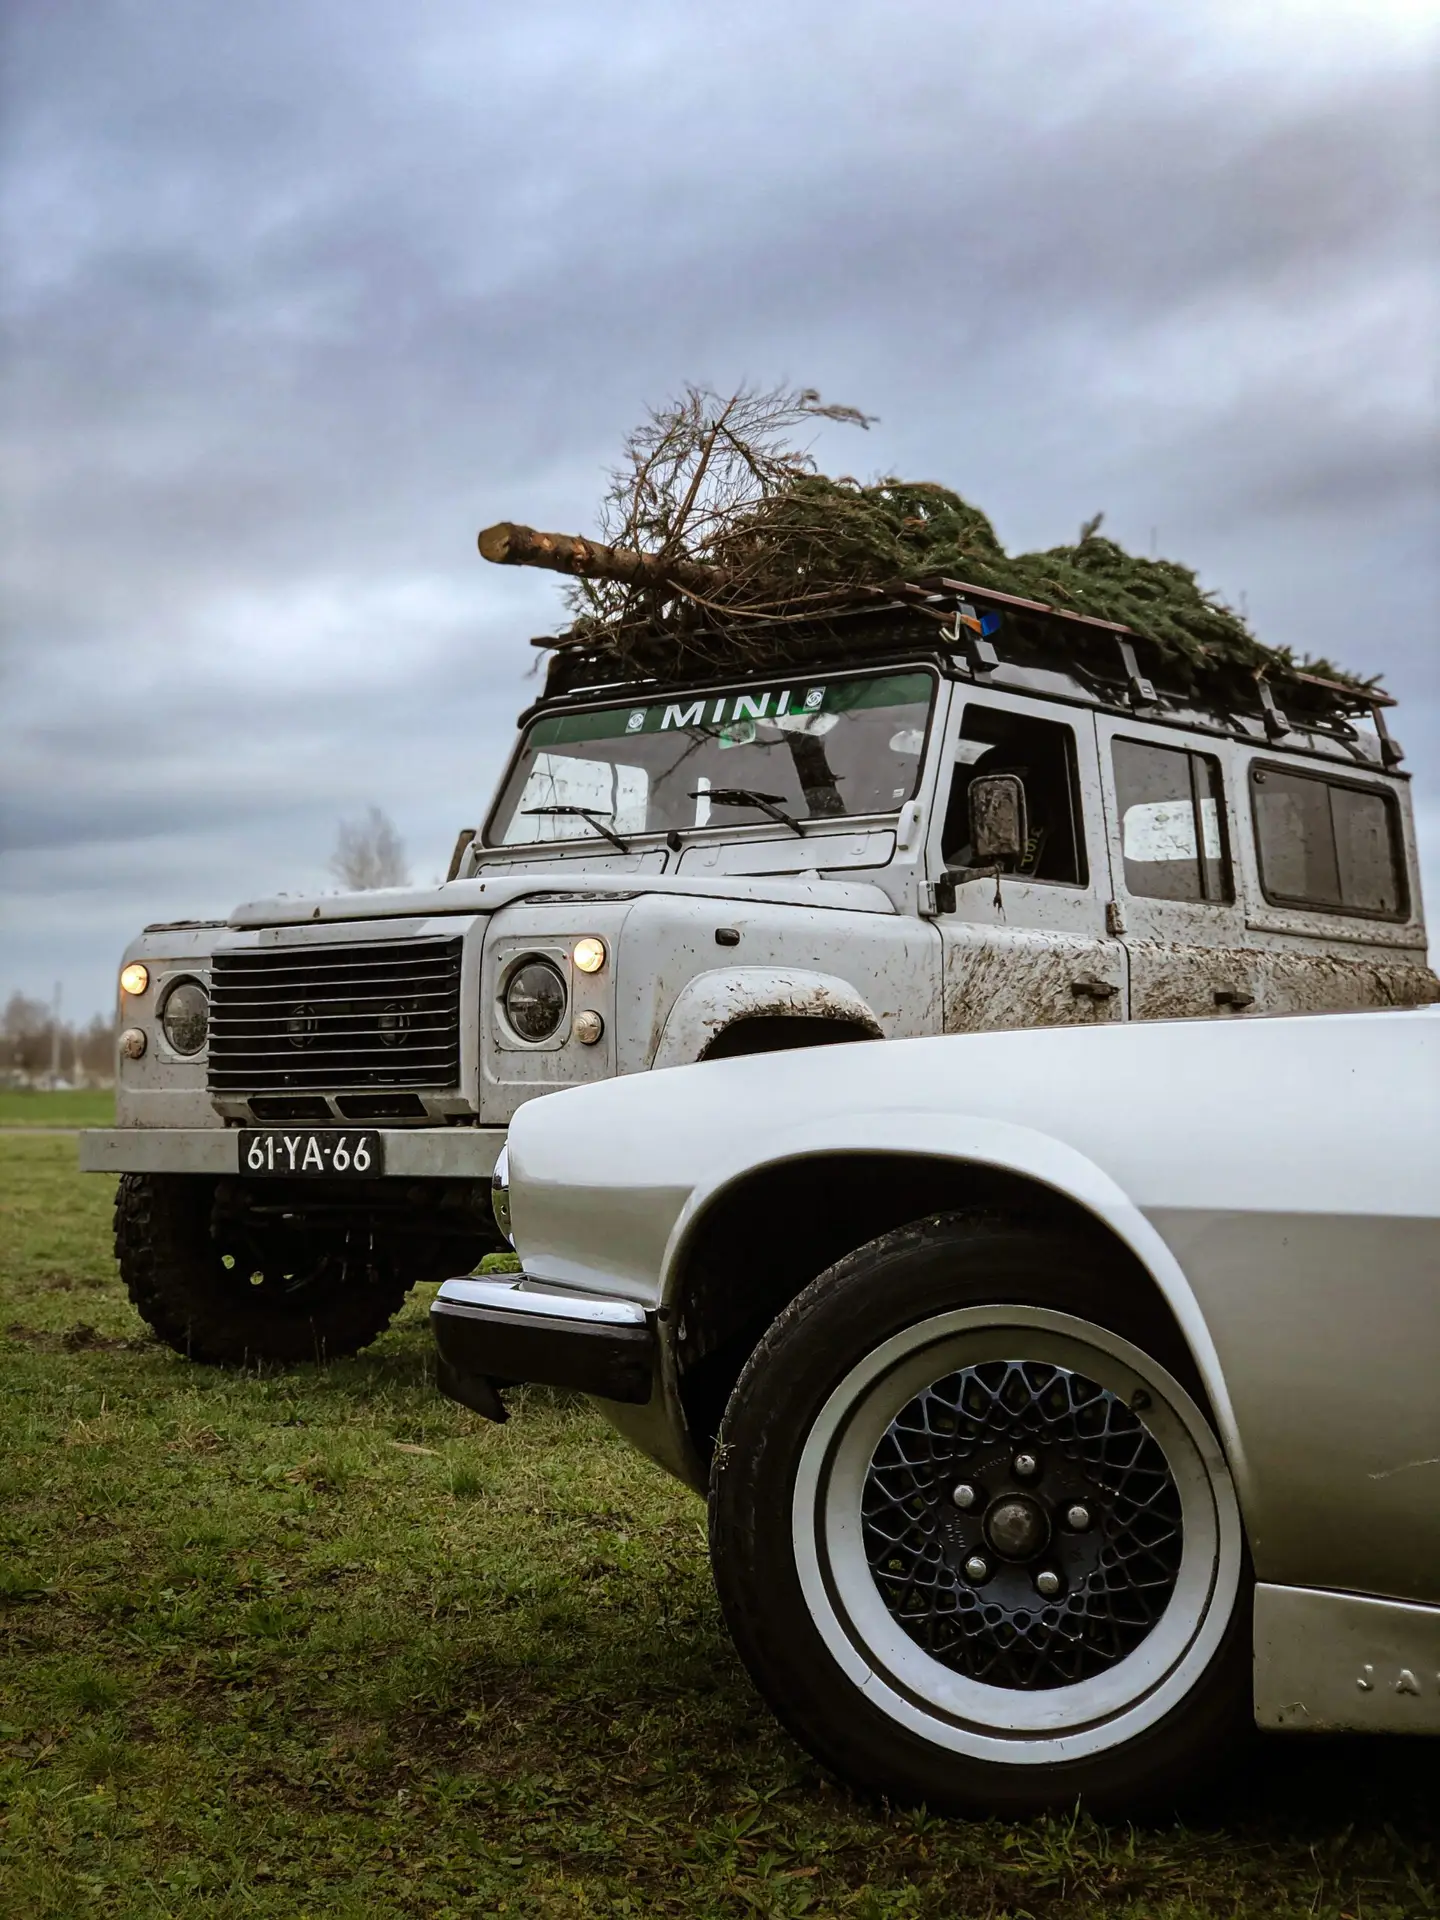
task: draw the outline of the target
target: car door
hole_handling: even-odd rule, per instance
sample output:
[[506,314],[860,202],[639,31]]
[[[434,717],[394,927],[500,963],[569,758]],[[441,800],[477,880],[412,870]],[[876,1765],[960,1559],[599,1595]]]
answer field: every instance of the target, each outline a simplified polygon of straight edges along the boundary
[[1130,1018],[1147,1019],[1226,1015],[1252,1006],[1260,989],[1257,954],[1246,948],[1244,907],[1238,896],[1234,853],[1237,825],[1229,744],[1136,719],[1099,715],[1094,722],[1112,894],[1112,922],[1121,932],[1129,957]]
[[[931,831],[930,871],[940,876],[938,921],[943,947],[943,1025],[946,1032],[1104,1022],[1126,1017],[1125,949],[1105,928],[1109,874],[1091,720],[1086,713],[1016,695],[966,688],[952,702],[938,804]],[[968,789],[972,777],[987,771],[1016,771],[1025,784],[1031,831],[1027,856],[1018,871],[963,878],[968,859]]]

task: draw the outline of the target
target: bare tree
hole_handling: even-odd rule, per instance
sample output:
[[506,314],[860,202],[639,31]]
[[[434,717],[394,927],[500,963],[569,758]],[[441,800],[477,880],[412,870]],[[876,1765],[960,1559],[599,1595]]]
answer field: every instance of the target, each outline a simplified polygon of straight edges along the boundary
[[330,871],[350,890],[369,890],[409,884],[410,877],[403,842],[394,824],[378,806],[371,805],[362,819],[340,822],[336,846],[329,863]]

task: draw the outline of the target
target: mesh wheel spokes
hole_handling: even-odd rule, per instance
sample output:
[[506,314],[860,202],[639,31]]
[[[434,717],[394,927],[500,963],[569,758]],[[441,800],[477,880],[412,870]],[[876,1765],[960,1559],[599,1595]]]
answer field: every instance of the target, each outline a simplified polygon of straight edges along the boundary
[[[887,1609],[908,1635],[934,1659],[968,1678],[1004,1688],[1034,1690],[1079,1683],[1113,1666],[1140,1645],[1160,1619],[1175,1588],[1183,1547],[1180,1497],[1164,1453],[1133,1408],[1082,1374],[1045,1362],[997,1359],[952,1373],[915,1396],[892,1421],[873,1453],[862,1495],[863,1541],[869,1567]],[[1041,1543],[1015,1559],[996,1552],[989,1525],[998,1505],[1018,1497],[1029,1503]],[[953,1501],[957,1485],[972,1490],[974,1502],[963,1512]],[[1026,1454],[1034,1467],[1017,1474],[1016,1461]]]

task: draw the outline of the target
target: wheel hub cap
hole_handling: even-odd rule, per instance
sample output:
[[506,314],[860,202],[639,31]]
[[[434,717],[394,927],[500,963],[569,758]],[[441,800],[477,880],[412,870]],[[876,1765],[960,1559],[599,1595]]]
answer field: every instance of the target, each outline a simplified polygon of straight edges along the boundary
[[995,1553],[1005,1561],[1023,1562],[1031,1559],[1043,1550],[1050,1538],[1050,1519],[1037,1500],[1021,1495],[1001,1498],[993,1503],[984,1519],[984,1533]]
[[[934,1659],[967,1677],[1000,1687],[1034,1690],[1075,1684],[1104,1671],[1134,1651],[1161,1618],[1174,1590],[1183,1550],[1180,1497],[1164,1453],[1137,1413],[1116,1395],[1081,1374],[1044,1361],[990,1360],[947,1375],[916,1395],[896,1415],[873,1452],[862,1494],[862,1535],[872,1578],[890,1616]],[[958,1508],[952,1494],[958,1483],[978,1490],[973,1510]],[[982,1583],[966,1572],[979,1556],[992,1562]],[[1076,1508],[1085,1510],[1083,1530],[1069,1522]],[[1039,1572],[1058,1575],[1036,1588]],[[1025,1459],[1024,1485],[1014,1470]]]

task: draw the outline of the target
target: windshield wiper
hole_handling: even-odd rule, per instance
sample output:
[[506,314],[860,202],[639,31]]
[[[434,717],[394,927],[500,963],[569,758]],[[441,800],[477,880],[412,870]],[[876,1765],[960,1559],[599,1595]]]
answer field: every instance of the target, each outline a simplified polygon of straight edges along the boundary
[[522,810],[526,816],[572,816],[582,818],[623,853],[628,854],[630,850],[628,843],[604,823],[604,817],[594,810],[572,804],[554,804]]
[[708,798],[712,803],[724,806],[752,806],[788,827],[798,835],[804,838],[804,829],[795,818],[776,804],[783,796],[769,794],[748,788],[727,787],[696,791],[688,796],[693,799]]

